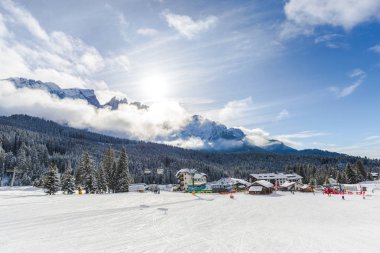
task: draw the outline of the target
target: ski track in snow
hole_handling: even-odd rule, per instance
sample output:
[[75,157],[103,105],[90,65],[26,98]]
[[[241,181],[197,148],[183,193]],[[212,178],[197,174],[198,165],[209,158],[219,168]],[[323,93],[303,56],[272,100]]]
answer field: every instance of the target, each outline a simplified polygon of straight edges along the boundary
[[[375,194],[369,199],[364,200],[359,196],[347,196],[343,202],[338,195],[330,197],[318,194],[297,193],[293,195],[286,193],[269,196],[253,196],[243,193],[235,194],[235,199],[230,199],[229,195],[209,194],[194,196],[190,194],[163,192],[159,195],[150,193],[139,193],[69,196],[63,195],[47,196],[29,189],[30,194],[0,190],[0,253],[46,252],[63,253],[78,252],[134,252],[190,253],[195,252],[270,253],[342,253],[366,253],[379,252],[380,195]],[[167,214],[156,208],[168,208]]]

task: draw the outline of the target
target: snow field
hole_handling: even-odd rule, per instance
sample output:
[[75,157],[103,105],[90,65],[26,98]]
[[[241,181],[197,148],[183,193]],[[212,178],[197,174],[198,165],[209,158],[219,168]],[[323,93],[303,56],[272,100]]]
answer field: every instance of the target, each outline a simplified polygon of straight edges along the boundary
[[[320,194],[300,193],[293,195],[286,193],[280,193],[269,196],[253,196],[242,193],[235,195],[235,199],[230,199],[229,195],[207,194],[199,195],[202,199],[190,194],[163,192],[159,195],[148,193],[135,193],[100,195],[47,196],[39,191],[29,191],[22,194],[10,189],[0,191],[0,252],[133,252],[269,252],[303,252],[356,252],[379,252],[380,195],[374,195],[365,200],[358,196],[347,196],[345,201],[341,200],[341,196],[328,196]],[[168,208],[167,214],[157,208]]]

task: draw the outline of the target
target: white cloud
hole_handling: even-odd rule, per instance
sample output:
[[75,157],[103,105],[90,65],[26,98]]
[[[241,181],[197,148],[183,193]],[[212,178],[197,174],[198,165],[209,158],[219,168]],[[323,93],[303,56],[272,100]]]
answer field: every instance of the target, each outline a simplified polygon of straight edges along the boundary
[[342,27],[347,30],[349,30],[362,23],[374,20],[380,20],[380,1],[376,0],[300,0],[289,0],[285,5],[284,10],[288,20],[300,26],[313,26],[328,25]]
[[[107,85],[102,81],[97,81],[93,79],[93,75],[101,71],[112,69],[128,70],[126,56],[122,55],[116,55],[104,56],[95,48],[86,44],[81,40],[59,31],[53,31],[48,33],[30,13],[21,6],[11,1],[8,0],[0,2],[6,12],[6,16],[0,15],[0,58],[5,59],[6,64],[0,64],[0,78],[6,78],[15,76],[19,76],[46,81],[52,81],[58,83],[64,87],[95,87],[104,89]],[[9,34],[7,27],[8,24],[16,25],[20,29],[13,29],[14,33]],[[19,37],[25,36],[25,31],[30,38],[29,40],[19,39]]]
[[380,136],[376,136],[378,135],[374,136],[369,136],[366,138],[364,139],[367,141],[380,140]]
[[137,33],[138,34],[144,36],[152,37],[158,35],[159,32],[155,29],[149,28],[141,28],[136,31]]
[[245,114],[247,112],[251,109],[252,105],[252,97],[248,97],[240,100],[235,100],[227,102],[221,109],[213,110],[204,113],[204,116],[218,122],[229,123],[233,123],[239,121]]
[[248,143],[258,146],[264,146],[268,144],[269,144],[270,137],[271,138],[269,133],[260,128],[250,129],[242,127],[238,127],[246,134],[246,141],[248,141]]
[[301,142],[296,140],[311,138],[314,137],[324,136],[328,134],[327,133],[312,131],[304,131],[302,132],[291,134],[287,134],[274,136],[274,138],[280,141],[281,141],[287,145],[297,148],[303,148],[304,144]]
[[286,119],[288,119],[290,116],[289,112],[285,109],[284,108],[281,112],[280,111],[276,117],[276,121],[280,121]]
[[378,44],[374,46],[369,49],[370,50],[376,53],[380,54],[380,44]]
[[4,19],[1,13],[0,14],[0,37],[4,37],[8,35],[8,31],[6,26],[5,23]]
[[342,88],[334,86],[329,87],[328,90],[335,94],[338,98],[342,98],[347,96],[351,94],[362,84],[365,77],[366,77],[366,73],[363,70],[359,69],[354,69],[349,73],[349,77],[351,78],[355,78],[358,79],[351,84],[347,86]]
[[66,123],[70,126],[77,128],[84,128],[91,129],[95,131],[109,133],[117,136],[134,139],[145,140],[159,141],[161,137],[168,136],[182,127],[187,121],[189,115],[178,103],[172,102],[166,102],[154,103],[146,110],[138,110],[134,105],[121,105],[118,110],[98,109],[88,104],[85,100],[60,99],[52,95],[45,91],[25,88],[21,89],[16,89],[10,82],[4,81],[0,81],[0,110],[4,115],[19,114],[27,114],[33,116],[45,118],[61,123]]
[[186,38],[191,39],[196,35],[201,32],[205,31],[214,26],[218,20],[219,19],[215,16],[209,16],[203,19],[201,19],[197,21],[193,20],[191,17],[184,15],[180,15],[174,14],[170,12],[164,12],[163,16],[164,15],[168,25],[176,30],[181,34],[186,37]]

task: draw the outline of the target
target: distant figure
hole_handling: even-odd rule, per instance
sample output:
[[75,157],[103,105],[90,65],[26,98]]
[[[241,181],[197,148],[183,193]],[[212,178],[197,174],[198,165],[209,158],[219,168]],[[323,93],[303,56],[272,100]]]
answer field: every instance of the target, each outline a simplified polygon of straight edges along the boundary
[[342,200],[345,200],[345,198],[343,194],[342,196]]
[[161,188],[157,187],[157,194],[160,194],[160,189]]

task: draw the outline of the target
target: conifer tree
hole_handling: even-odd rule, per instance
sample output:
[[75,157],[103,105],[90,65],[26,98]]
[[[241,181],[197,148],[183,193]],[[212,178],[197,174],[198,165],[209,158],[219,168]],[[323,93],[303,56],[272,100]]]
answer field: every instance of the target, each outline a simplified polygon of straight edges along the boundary
[[75,191],[75,180],[73,176],[72,175],[72,170],[70,166],[65,170],[63,177],[62,178],[62,188],[61,186],[62,191],[66,193],[67,194],[73,194]]
[[130,177],[129,173],[128,162],[126,151],[124,147],[123,147],[121,151],[120,156],[117,167],[118,182],[117,185],[117,192],[128,192],[129,190]]
[[357,171],[353,169],[350,164],[347,164],[345,171],[345,174],[347,179],[347,183],[352,184],[356,184],[358,181],[358,177],[356,172]]
[[79,169],[82,175],[82,182],[83,186],[85,189],[87,194],[92,193],[94,193],[96,189],[96,180],[94,164],[88,152],[84,152],[82,159],[80,163],[80,169]]
[[58,170],[56,166],[52,164],[49,166],[49,170],[44,180],[44,188],[46,189],[46,193],[47,193],[50,195],[55,194],[59,189],[59,180],[57,172]]
[[110,146],[106,151],[104,157],[102,165],[102,169],[105,177],[106,183],[107,188],[108,186],[108,191],[113,192],[115,188],[115,178],[116,168],[115,170],[113,166],[114,164],[114,152],[112,148]]
[[106,193],[107,191],[107,183],[105,174],[103,168],[99,168],[97,172],[97,189],[98,193]]
[[356,168],[358,177],[358,181],[365,181],[367,178],[367,174],[364,168],[363,162],[360,160],[359,159],[356,163]]

